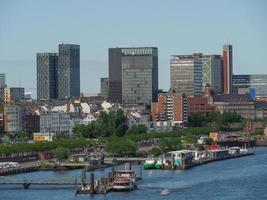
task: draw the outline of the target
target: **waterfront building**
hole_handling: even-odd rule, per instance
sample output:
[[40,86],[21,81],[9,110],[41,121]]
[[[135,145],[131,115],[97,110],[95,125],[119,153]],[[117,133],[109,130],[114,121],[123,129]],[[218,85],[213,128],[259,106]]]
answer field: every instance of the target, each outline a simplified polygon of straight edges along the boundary
[[202,61],[200,58],[199,54],[195,54],[191,55],[174,55],[171,60],[170,62],[170,66],[171,72],[170,70],[171,82],[171,90],[179,95],[183,95],[184,94],[187,96],[201,96],[202,94]]
[[258,74],[252,75],[244,74],[240,74],[238,75],[233,75],[232,86],[232,92],[235,94],[248,92],[253,98],[263,98],[267,97],[267,74]]
[[57,97],[57,78],[58,58],[58,54],[56,53],[38,53],[36,54],[37,64],[37,99],[41,100],[56,99]]
[[232,47],[232,45],[224,45],[223,48],[223,60],[222,58],[223,65],[222,82],[223,88],[223,92],[226,94],[230,94],[232,91],[232,83],[233,65]]
[[220,95],[214,95],[213,98],[213,103],[216,108],[216,112],[217,111],[221,113],[226,112],[235,112],[243,117],[247,119],[253,119],[255,118],[254,101],[249,95],[241,94],[222,94]]
[[4,73],[0,73],[0,87],[3,86],[7,85],[6,84],[6,77]]
[[106,78],[101,78],[100,83],[100,91],[101,89],[100,95],[103,100],[107,100],[108,98],[109,82],[109,78],[105,77]]
[[23,107],[15,105],[5,105],[4,108],[4,123],[5,131],[8,132],[14,133],[19,132],[23,130],[24,118],[25,111]]
[[128,105],[135,104],[148,105],[152,102],[156,101],[157,97],[158,83],[158,49],[155,47],[132,47],[127,48],[109,48],[109,91],[108,100],[112,102],[118,103],[122,103]]
[[40,115],[40,132],[43,133],[59,133],[70,134],[72,133],[72,129],[70,116],[68,113],[62,112],[54,112],[48,111],[46,112],[41,112]]
[[80,96],[80,47],[79,45],[69,44],[60,44],[59,47],[58,68],[58,85],[57,83],[58,91],[58,98],[60,99],[64,99],[75,98]]

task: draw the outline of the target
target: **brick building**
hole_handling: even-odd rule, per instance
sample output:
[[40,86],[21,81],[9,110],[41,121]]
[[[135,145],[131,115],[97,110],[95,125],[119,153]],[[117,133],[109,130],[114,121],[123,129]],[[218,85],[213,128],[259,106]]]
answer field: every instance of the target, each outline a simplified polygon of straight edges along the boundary
[[151,108],[151,117],[153,122],[162,121],[172,121],[172,125],[179,124],[183,124],[188,121],[187,120],[187,101],[186,97],[178,95],[174,93],[162,93],[158,95],[158,101],[154,103],[152,103]]
[[205,96],[201,96],[203,97],[189,97],[187,98],[188,104],[188,116],[189,116],[193,113],[200,113],[204,116],[206,116],[211,112],[216,112],[216,108],[213,104],[212,106],[212,102],[210,102],[209,97]]

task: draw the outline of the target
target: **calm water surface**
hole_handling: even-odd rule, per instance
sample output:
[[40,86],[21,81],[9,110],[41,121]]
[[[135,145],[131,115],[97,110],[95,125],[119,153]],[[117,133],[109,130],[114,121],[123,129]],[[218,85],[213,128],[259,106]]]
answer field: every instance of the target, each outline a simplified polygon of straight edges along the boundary
[[[180,200],[189,199],[197,200],[202,199],[212,200],[217,199],[243,199],[260,199],[267,200],[267,148],[257,148],[256,155],[212,163],[184,171],[173,171],[153,170],[143,171],[143,180],[138,182],[138,190],[126,193],[115,192],[104,195],[97,195],[93,196],[87,195],[83,195],[75,196],[73,187],[53,187],[31,186],[29,190],[25,190],[20,186],[0,186],[0,200],[22,200],[26,199],[33,200],[74,200],[91,199],[95,200],[102,199],[110,200],[139,199],[147,200],[166,199]],[[59,178],[62,177],[79,177],[81,173],[79,170],[64,172],[37,172],[15,175],[9,177],[20,179]],[[100,176],[107,173],[112,169],[96,170],[96,176]],[[160,193],[164,188],[169,188],[172,192],[167,196],[161,196]]]

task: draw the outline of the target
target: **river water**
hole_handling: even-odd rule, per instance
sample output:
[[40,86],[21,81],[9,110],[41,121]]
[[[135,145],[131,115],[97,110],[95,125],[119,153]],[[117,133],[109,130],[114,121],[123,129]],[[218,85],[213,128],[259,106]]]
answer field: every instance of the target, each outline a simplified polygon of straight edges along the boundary
[[[193,168],[185,171],[150,170],[143,171],[143,179],[138,182],[138,189],[127,193],[117,192],[112,192],[105,195],[97,195],[93,196],[87,195],[81,195],[75,196],[74,189],[70,187],[46,186],[32,186],[27,191],[20,186],[0,186],[0,200],[74,200],[91,199],[95,200],[102,199],[110,200],[139,199],[146,200],[169,199],[177,199],[181,200],[188,199],[226,200],[233,199],[233,200],[240,199],[244,200],[247,199],[267,200],[267,148],[256,148],[256,155],[211,163]],[[10,176],[10,178],[23,179],[58,178],[67,177],[80,177],[81,172],[78,170],[63,172],[35,172]],[[97,177],[108,173],[111,169],[98,170],[94,173]],[[167,196],[161,196],[160,192],[166,188],[170,189],[171,193]]]

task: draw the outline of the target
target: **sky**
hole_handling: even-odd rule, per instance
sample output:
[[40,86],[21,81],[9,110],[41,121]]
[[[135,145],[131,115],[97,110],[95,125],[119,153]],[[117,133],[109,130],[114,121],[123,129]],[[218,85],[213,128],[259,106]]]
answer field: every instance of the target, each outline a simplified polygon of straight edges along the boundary
[[167,90],[170,86],[170,56],[176,54],[191,54],[195,52],[201,52],[205,54],[222,54],[223,43],[233,44],[233,65],[235,74],[267,74],[267,1],[263,0],[145,0],[95,0],[4,0],[0,0],[0,73],[5,73],[8,86],[13,87],[20,86],[36,95],[36,52],[58,52],[58,44],[63,43],[80,44],[81,76],[81,92],[88,93],[98,93],[100,89],[100,77],[108,76],[108,48],[120,46],[153,46],[158,47],[159,71],[159,88]]

